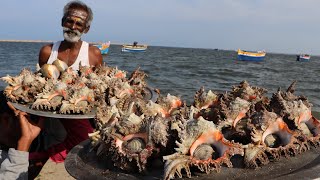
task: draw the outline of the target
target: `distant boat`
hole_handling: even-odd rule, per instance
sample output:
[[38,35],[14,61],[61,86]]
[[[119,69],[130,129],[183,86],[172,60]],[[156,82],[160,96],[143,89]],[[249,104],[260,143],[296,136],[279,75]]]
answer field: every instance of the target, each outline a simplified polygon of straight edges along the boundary
[[251,52],[246,51],[238,49],[238,60],[247,61],[254,61],[258,62],[263,60],[266,54],[266,52],[265,51]]
[[297,55],[297,61],[300,61],[305,62],[309,61],[311,57],[309,56],[311,55],[305,54],[300,54],[302,55]]
[[135,41],[132,45],[126,44],[122,46],[122,52],[143,52],[147,49],[147,45],[138,45],[137,41],[136,43]]
[[108,42],[96,45],[95,46],[99,48],[101,52],[101,54],[107,54],[109,50],[110,44],[111,44],[109,40]]

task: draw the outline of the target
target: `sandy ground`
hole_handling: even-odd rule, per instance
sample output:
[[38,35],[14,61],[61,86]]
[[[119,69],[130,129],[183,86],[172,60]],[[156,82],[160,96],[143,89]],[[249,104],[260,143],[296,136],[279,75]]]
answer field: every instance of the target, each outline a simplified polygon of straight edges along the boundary
[[73,180],[76,179],[69,175],[69,174],[66,170],[64,164],[65,163],[56,163],[54,162],[49,159],[46,163],[42,169],[40,173],[35,179],[38,180],[51,180],[55,179],[64,180]]

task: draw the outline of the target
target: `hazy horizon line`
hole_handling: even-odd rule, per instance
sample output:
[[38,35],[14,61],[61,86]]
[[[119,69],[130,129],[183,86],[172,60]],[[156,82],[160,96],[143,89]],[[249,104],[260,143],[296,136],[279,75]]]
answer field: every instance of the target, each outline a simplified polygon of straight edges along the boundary
[[[28,42],[33,43],[31,42],[40,43],[49,43],[56,42],[56,40],[23,40],[5,39],[0,39],[0,42]],[[233,51],[237,51],[237,49],[235,50],[231,49],[227,49],[211,48],[206,48],[188,47],[181,47],[169,46],[151,45],[147,45],[150,46],[166,47],[183,48],[188,48],[205,49],[210,49],[214,50],[216,49],[220,50]],[[277,52],[268,52],[266,53],[279,54],[296,55],[298,54],[285,53]],[[129,44],[127,43],[111,42],[111,44],[116,45],[120,45]],[[105,42],[100,41],[98,42],[89,42],[87,43],[94,44],[100,44]],[[315,56],[319,56],[317,55],[312,55]]]

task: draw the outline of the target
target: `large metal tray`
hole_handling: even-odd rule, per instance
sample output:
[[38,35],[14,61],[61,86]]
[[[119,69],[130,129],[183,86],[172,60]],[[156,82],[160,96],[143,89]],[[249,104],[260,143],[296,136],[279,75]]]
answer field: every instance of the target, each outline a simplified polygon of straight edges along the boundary
[[[248,169],[244,168],[242,156],[234,157],[232,160],[234,168],[229,168],[223,167],[219,173],[213,172],[210,174],[201,173],[197,170],[193,171],[192,177],[191,179],[224,179],[237,179],[241,180],[246,179],[263,179],[267,180],[274,179],[291,179],[289,180],[311,179],[320,178],[320,148],[311,148],[310,150],[294,157],[287,158],[283,157],[278,161],[272,162],[255,170],[253,169]],[[90,151],[90,141],[86,140],[73,148],[69,153],[65,161],[65,167],[70,175],[77,179],[90,179],[113,180],[122,180],[151,179],[153,180],[158,179],[162,179],[163,171],[163,165],[159,166],[159,162],[152,162],[153,166],[144,175],[135,173],[132,174],[121,171],[113,166],[109,159],[97,157],[93,151]],[[190,179],[188,178],[184,177],[181,179]]]
[[[94,118],[96,115],[96,108],[94,108],[91,112],[84,114],[60,114],[55,111],[46,111],[36,110],[32,109],[30,104],[25,105],[17,103],[12,103],[12,104],[15,108],[28,113],[31,114],[39,116],[54,118],[73,119],[85,119]],[[154,89],[150,87],[146,87],[144,93],[144,99],[146,100],[150,100],[154,102],[156,102],[159,96],[155,91]]]
[[44,117],[57,118],[74,119],[87,119],[94,118],[96,115],[96,109],[94,108],[93,107],[92,111],[86,114],[60,114],[55,111],[45,111],[35,110],[30,108],[31,105],[24,105],[16,103],[12,103],[12,104],[15,108],[28,113],[31,114]]

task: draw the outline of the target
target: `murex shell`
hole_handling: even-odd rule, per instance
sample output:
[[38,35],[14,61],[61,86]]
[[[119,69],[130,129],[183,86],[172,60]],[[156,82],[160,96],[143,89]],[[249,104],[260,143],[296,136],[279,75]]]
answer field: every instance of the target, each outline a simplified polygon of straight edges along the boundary
[[9,85],[4,89],[4,93],[9,100],[13,102],[18,102],[24,104],[33,102],[36,95],[41,92],[44,87],[46,83],[46,80],[37,73],[33,73],[28,69],[23,69],[18,76],[13,77],[8,75],[0,79],[4,81]]
[[187,176],[191,178],[190,166],[194,166],[198,167],[202,171],[208,173],[214,169],[219,172],[221,165],[225,164],[229,167],[232,167],[232,164],[230,160],[230,157],[236,154],[243,155],[243,150],[240,145],[229,141],[224,138],[222,133],[216,127],[213,123],[204,119],[201,116],[197,119],[190,119],[187,123],[186,131],[183,138],[181,139],[181,143],[177,141],[176,143],[178,147],[175,149],[177,153],[162,157],[165,161],[165,166],[164,179],[169,179],[173,178],[177,174],[180,178],[182,177],[181,170],[183,169],[187,172]]
[[287,157],[293,155],[301,153],[309,148],[305,141],[300,141],[299,134],[300,133],[290,130],[287,124],[283,120],[283,119],[276,114],[272,112],[265,111],[263,112],[252,115],[252,119],[249,125],[251,128],[251,134],[252,142],[245,150],[245,155],[244,162],[247,167],[257,168],[261,164],[267,164],[271,158],[277,160],[283,155]]

